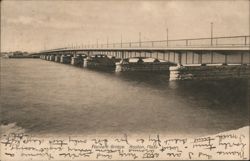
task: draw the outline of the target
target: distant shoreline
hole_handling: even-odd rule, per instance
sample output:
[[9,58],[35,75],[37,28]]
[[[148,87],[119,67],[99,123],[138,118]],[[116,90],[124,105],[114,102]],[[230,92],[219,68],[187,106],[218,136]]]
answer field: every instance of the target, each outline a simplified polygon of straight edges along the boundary
[[21,58],[41,58],[38,56],[8,56],[8,58],[18,58],[16,59]]

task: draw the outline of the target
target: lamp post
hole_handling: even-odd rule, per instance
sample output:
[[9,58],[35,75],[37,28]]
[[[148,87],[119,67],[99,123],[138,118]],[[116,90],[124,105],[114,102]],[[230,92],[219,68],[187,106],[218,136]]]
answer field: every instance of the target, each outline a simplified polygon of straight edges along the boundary
[[109,37],[107,37],[107,49],[109,45]]
[[168,47],[168,29],[167,27],[166,32],[167,44]]
[[211,22],[211,46],[213,46],[213,22]]
[[141,32],[139,32],[139,47],[141,47]]
[[122,47],[122,33],[121,35],[121,49]]

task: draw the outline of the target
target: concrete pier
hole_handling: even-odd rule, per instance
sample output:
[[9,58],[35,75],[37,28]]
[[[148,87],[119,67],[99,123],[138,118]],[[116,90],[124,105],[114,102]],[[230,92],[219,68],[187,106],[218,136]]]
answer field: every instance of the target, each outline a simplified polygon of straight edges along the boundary
[[53,61],[57,62],[60,62],[61,59],[61,55],[55,55],[55,60]]
[[88,58],[84,58],[83,61],[83,67],[86,68],[87,68],[88,60]]
[[71,62],[71,57],[73,56],[69,55],[62,55],[60,61],[61,63],[66,64],[70,64]]
[[75,55],[75,56],[71,58],[71,64],[75,66],[83,67],[84,60],[82,60],[88,56],[82,55]]
[[49,60],[51,61],[55,61],[55,55],[50,55]]
[[113,59],[106,56],[108,55],[99,54],[95,54],[97,55],[94,55],[90,57],[84,59],[84,62],[83,67],[94,68],[106,70],[106,69],[115,70],[115,59]]
[[200,66],[174,66],[169,68],[170,72],[170,80],[196,80],[215,79],[236,78],[250,78],[250,65],[228,65],[212,66],[208,66],[202,65]]
[[118,63],[116,63],[116,70],[114,71],[118,72],[133,71],[168,71],[170,66],[176,66],[176,64],[175,63],[167,62],[161,62],[157,59],[156,59],[152,62],[144,62],[143,59],[139,58],[137,62],[129,62],[129,59],[123,59]]
[[45,57],[45,61],[46,59],[47,61],[50,59],[50,55],[46,55]]

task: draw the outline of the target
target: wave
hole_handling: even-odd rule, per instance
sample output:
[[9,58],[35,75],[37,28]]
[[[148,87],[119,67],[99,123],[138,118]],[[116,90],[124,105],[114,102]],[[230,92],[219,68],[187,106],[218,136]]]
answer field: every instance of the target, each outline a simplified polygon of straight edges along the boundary
[[24,129],[21,127],[17,126],[16,122],[12,123],[2,125],[4,124],[2,124],[0,125],[0,129],[1,135],[13,133],[25,133],[25,129]]

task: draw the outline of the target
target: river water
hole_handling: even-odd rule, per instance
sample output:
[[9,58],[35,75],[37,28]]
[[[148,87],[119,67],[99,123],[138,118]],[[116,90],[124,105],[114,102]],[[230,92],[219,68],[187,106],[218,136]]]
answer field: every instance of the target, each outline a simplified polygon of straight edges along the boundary
[[80,68],[75,67],[68,65],[36,59],[1,59],[1,125],[6,126],[12,123],[30,133],[35,134],[103,134],[126,133],[157,133],[191,135],[206,135],[234,129],[249,125],[248,80],[228,80],[206,81],[168,81],[168,74],[130,73],[123,73],[103,72]]

